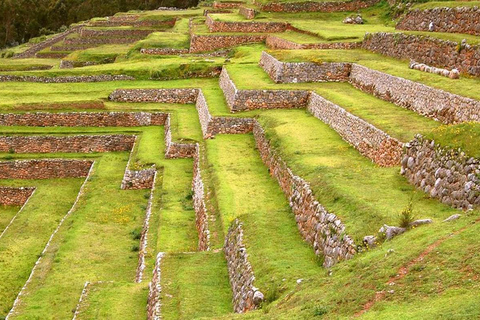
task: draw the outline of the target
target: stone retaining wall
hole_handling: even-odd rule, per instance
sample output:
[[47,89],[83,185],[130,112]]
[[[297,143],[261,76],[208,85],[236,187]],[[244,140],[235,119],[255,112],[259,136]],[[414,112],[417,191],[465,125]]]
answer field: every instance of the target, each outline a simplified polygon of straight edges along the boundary
[[198,89],[117,89],[109,95],[109,100],[113,101],[122,102],[147,102],[170,103],[181,103],[179,104],[195,103],[198,93]]
[[23,206],[34,192],[35,188],[22,187],[18,188],[12,187],[0,187],[0,205]]
[[228,105],[232,112],[242,111],[256,109],[294,108],[301,108],[305,107],[308,101],[309,93],[308,91],[296,90],[238,90],[228,74],[226,68],[223,68],[220,78],[220,86],[224,93]]
[[257,13],[257,12],[255,9],[242,6],[240,6],[239,9],[239,14],[243,16],[247,19],[254,19]]
[[381,166],[394,166],[400,163],[403,150],[403,143],[391,137],[386,133],[365,121],[353,115],[337,105],[312,92],[310,98],[307,108],[314,116],[330,126],[346,141],[357,149],[363,155],[369,158],[377,164]]
[[51,126],[70,127],[126,127],[149,126],[159,126],[164,125],[167,115],[166,113],[156,112],[151,113],[149,112],[81,112],[59,113],[51,113],[39,112],[37,113],[0,113],[0,126],[24,126],[47,127]]
[[342,42],[320,43],[302,44],[293,42],[276,36],[268,35],[266,41],[267,48],[274,49],[294,50],[307,49],[356,49],[362,46],[362,42]]
[[155,178],[156,170],[155,166],[152,166],[151,168],[139,170],[133,170],[129,169],[129,164],[128,162],[121,185],[121,189],[126,190],[149,189],[151,189],[153,186]]
[[215,1],[213,4],[213,8],[220,9],[229,9],[238,8],[242,5],[246,3],[245,2],[239,1],[220,1],[222,2]]
[[226,236],[224,247],[224,251],[227,262],[230,282],[233,293],[233,301],[234,311],[237,313],[241,313],[258,308],[263,299],[263,294],[253,285],[255,278],[250,262],[248,260],[248,256],[247,251],[243,242],[243,232],[242,223],[237,219],[232,223]]
[[26,160],[4,161],[0,161],[0,179],[44,179],[67,178],[74,178],[87,177],[90,169],[94,161],[80,160],[52,159],[42,159],[40,160]]
[[147,320],[161,320],[161,297],[160,299],[162,289],[161,284],[161,261],[165,254],[166,253],[160,252],[156,258],[155,266],[153,271],[152,280],[149,284],[149,292],[147,300]]
[[462,73],[480,77],[480,45],[472,46],[468,44],[449,41],[431,37],[408,35],[400,33],[375,33],[371,34],[367,33],[365,36],[362,47],[368,50],[399,59],[408,59],[427,64],[428,65],[442,68],[457,69]]
[[459,77],[459,72],[457,69],[449,70],[441,68],[432,67],[425,64],[418,63],[413,61],[411,61],[408,68],[418,70],[425,72],[445,76],[443,77],[447,77],[451,79],[458,79]]
[[329,268],[339,261],[349,259],[356,253],[354,242],[345,232],[345,227],[335,214],[329,213],[315,198],[312,190],[307,182],[303,179],[293,174],[287,165],[273,149],[267,139],[264,130],[257,121],[253,128],[253,132],[257,147],[260,153],[262,160],[269,170],[272,176],[276,178],[281,188],[288,199],[296,220],[298,228],[304,240],[314,247],[315,254],[324,258],[324,267]]
[[205,22],[210,32],[230,32],[253,33],[272,33],[285,32],[290,24],[281,22],[244,22],[222,21],[216,21],[209,15],[207,14]]
[[132,149],[136,136],[116,134],[118,135],[86,135],[64,136],[0,136],[0,152],[27,153],[80,153],[103,152],[129,151]]
[[0,82],[29,82],[52,83],[69,83],[92,82],[117,81],[135,80],[135,78],[130,76],[124,75],[102,75],[80,76],[64,76],[52,77],[30,76],[0,75]]
[[415,10],[409,11],[403,19],[397,24],[396,29],[406,30],[429,31],[453,33],[463,33],[475,35],[480,35],[480,8],[476,7],[455,7],[453,8],[445,7],[437,8],[423,10]]
[[324,63],[319,64],[306,62],[300,63],[295,63],[281,62],[272,56],[264,51],[262,54],[259,64],[275,83],[281,83],[317,82],[334,81],[348,81],[351,68],[351,63],[340,63],[342,62]]
[[206,196],[205,194],[205,190],[201,174],[200,163],[200,147],[198,143],[195,146],[195,152],[193,156],[193,177],[192,184],[193,198],[193,202],[196,218],[196,226],[198,233],[198,251],[206,251],[210,249],[210,234],[208,222],[208,214],[205,201]]
[[195,152],[195,144],[191,143],[182,143],[174,142],[172,138],[171,126],[170,122],[171,118],[170,113],[166,119],[164,126],[165,155],[165,159],[182,158],[190,158],[194,156]]
[[128,37],[126,38],[135,37],[142,37],[142,38],[146,37],[153,32],[157,31],[152,29],[147,30],[143,29],[113,29],[107,30],[99,29],[101,30],[93,29],[83,28],[80,33],[81,37]]
[[446,124],[470,121],[480,121],[480,101],[475,100],[450,93],[437,89],[412,81],[394,76],[359,65],[353,63],[350,78],[351,84],[364,91],[382,99],[396,104],[400,106],[414,111],[425,116],[436,119]]
[[80,25],[75,27],[71,28],[64,32],[56,35],[49,39],[34,45],[29,48],[23,52],[15,54],[13,58],[17,59],[22,58],[31,58],[35,57],[36,53],[51,46],[56,43],[64,39],[69,35],[73,33],[78,32],[84,27],[84,25]]
[[291,13],[302,12],[327,12],[350,11],[356,11],[360,9],[369,7],[374,5],[380,1],[378,0],[352,0],[354,1],[336,2],[335,1],[329,2],[316,2],[312,1],[300,2],[272,2],[265,4],[260,4],[261,11],[274,12],[287,12]]
[[426,139],[419,135],[413,140],[406,145],[406,152],[402,161],[402,169],[401,173],[406,176],[410,183],[421,189],[432,197],[439,199],[443,203],[450,205],[456,208],[469,209],[480,206],[480,160],[469,157],[460,151],[454,150],[440,146],[433,141]]
[[117,44],[128,44],[136,42],[145,38],[141,36],[128,36],[119,37],[105,36],[103,37],[92,37],[68,38],[64,40],[64,45],[93,45],[98,46],[96,45]]
[[128,26],[132,26],[137,28],[142,27],[151,27],[168,26],[172,27],[175,26],[176,19],[167,20],[163,21],[154,20],[130,21],[118,21],[108,19],[110,20],[103,20],[90,22],[88,26],[99,27],[111,27]]
[[183,49],[163,48],[147,48],[145,49],[141,49],[140,52],[141,54],[152,55],[174,55],[185,54],[189,53],[189,49]]
[[190,52],[193,53],[208,51],[213,51],[218,49],[227,48],[233,47],[245,44],[256,43],[261,43],[265,42],[267,35],[202,35],[192,34],[190,42]]

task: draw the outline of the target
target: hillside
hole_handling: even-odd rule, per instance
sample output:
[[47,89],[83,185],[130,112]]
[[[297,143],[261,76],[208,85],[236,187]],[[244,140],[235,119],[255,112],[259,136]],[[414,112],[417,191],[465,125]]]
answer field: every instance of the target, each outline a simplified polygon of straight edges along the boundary
[[[460,319],[480,319],[480,238],[480,57],[479,2],[456,1],[411,3],[372,0],[332,1],[204,1],[196,7],[128,11],[135,1],[89,3],[96,11],[81,11],[72,0],[69,13],[61,16],[71,25],[60,32],[0,51],[0,319]],[[46,20],[33,27],[30,36],[49,26]],[[158,9],[159,3],[143,1],[141,9]]]

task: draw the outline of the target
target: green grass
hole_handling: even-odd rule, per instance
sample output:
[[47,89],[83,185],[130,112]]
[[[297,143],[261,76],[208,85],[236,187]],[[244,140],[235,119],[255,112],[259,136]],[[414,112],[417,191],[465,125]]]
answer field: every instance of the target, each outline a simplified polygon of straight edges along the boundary
[[162,273],[162,288],[161,303],[162,317],[165,319],[195,319],[203,317],[212,317],[231,313],[233,308],[231,303],[232,295],[227,272],[227,265],[222,252],[215,253],[175,254],[168,254],[163,258],[161,263]]
[[346,233],[351,235],[358,244],[364,236],[376,233],[383,223],[394,225],[398,223],[400,213],[412,197],[414,202],[414,210],[419,218],[431,218],[435,220],[444,219],[456,211],[416,190],[399,173],[399,167],[387,168],[377,167],[368,159],[360,155],[358,151],[343,141],[338,134],[321,121],[301,110],[274,111],[261,114],[260,120],[266,127],[273,144],[281,154],[293,172],[310,182],[318,201],[324,205],[327,210],[337,214],[346,226]]
[[1,234],[12,219],[18,212],[21,208],[19,206],[15,206],[9,205],[8,206],[4,205],[0,205],[0,234]]
[[470,122],[472,123],[464,123],[450,126],[444,125],[440,126],[427,134],[426,137],[434,140],[441,145],[448,148],[457,149],[459,148],[471,157],[480,158],[480,123]]
[[[51,234],[57,226],[59,221],[70,209],[76,197],[83,179],[57,179],[53,180],[0,180],[0,186],[36,186],[36,192],[11,226],[0,240],[0,274],[2,281],[0,285],[0,315],[5,316],[9,311],[17,295],[27,279],[31,270],[45,246]],[[57,201],[49,201],[54,198]]]

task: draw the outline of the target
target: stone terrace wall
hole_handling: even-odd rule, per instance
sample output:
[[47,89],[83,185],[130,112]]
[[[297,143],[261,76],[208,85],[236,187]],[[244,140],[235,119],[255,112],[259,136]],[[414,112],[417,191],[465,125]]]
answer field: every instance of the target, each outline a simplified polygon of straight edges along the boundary
[[176,19],[174,19],[163,21],[154,20],[130,21],[120,21],[109,19],[107,20],[103,20],[90,22],[88,26],[101,27],[113,27],[124,26],[145,27],[170,26],[172,27],[176,24]]
[[203,182],[201,175],[200,164],[200,148],[198,142],[195,146],[195,152],[193,156],[193,178],[192,183],[193,199],[193,203],[196,216],[196,226],[198,233],[198,251],[205,251],[210,249],[210,233],[208,223],[208,215],[205,200],[205,190]]
[[109,95],[109,100],[113,101],[122,102],[147,102],[170,103],[181,103],[179,104],[195,103],[198,93],[198,89],[118,89],[113,92]]
[[44,159],[42,160],[26,160],[4,161],[0,162],[0,179],[43,179],[66,178],[86,178],[94,161],[78,160],[52,159]]
[[62,152],[69,153],[73,152],[78,153],[104,152],[127,151],[131,150],[135,140],[135,136],[129,135],[86,135],[64,136],[0,136],[0,152],[29,153],[53,153]]
[[174,55],[185,54],[189,53],[189,49],[183,49],[163,48],[144,48],[146,49],[141,49],[140,52],[141,54],[154,55]]
[[457,7],[453,8],[446,7],[436,8],[424,10],[415,10],[409,11],[403,19],[397,24],[396,29],[407,30],[430,31],[429,25],[433,22],[433,31],[437,32],[458,33],[463,33],[475,35],[480,35],[480,8],[476,7]]
[[250,118],[222,117],[212,117],[209,111],[208,106],[202,91],[200,89],[197,99],[196,106],[198,113],[204,139],[210,138],[218,134],[242,134],[246,133],[251,132],[253,128],[253,124],[254,120]]
[[394,166],[400,163],[403,150],[403,143],[391,137],[386,133],[365,121],[353,115],[337,105],[312,92],[310,96],[310,100],[307,108],[314,116],[327,124],[331,127],[346,141],[355,147],[363,155],[369,158],[381,166]]
[[227,70],[223,68],[220,78],[220,86],[224,93],[227,102],[232,112],[242,111],[256,109],[294,108],[300,108],[305,107],[308,101],[309,93],[308,91],[296,90],[238,90],[229,76]]
[[255,9],[250,8],[242,6],[240,6],[239,9],[239,14],[243,16],[247,19],[254,19],[257,13]]
[[149,284],[149,292],[147,300],[147,320],[161,320],[161,303],[160,298],[162,289],[161,284],[161,261],[165,254],[166,253],[161,252],[157,254],[155,266],[153,271],[152,280]]
[[166,113],[156,112],[151,113],[147,112],[82,112],[60,113],[51,113],[39,112],[37,113],[10,113],[0,114],[0,126],[26,126],[47,127],[51,126],[72,127],[126,127],[149,126],[157,125],[158,126],[164,125],[167,115]]
[[362,42],[343,42],[321,43],[301,44],[290,41],[276,36],[268,35],[266,41],[267,48],[274,49],[296,50],[303,49],[356,49],[362,46]]
[[324,63],[320,64],[312,63],[295,63],[281,62],[269,54],[264,51],[262,54],[259,64],[275,83],[281,83],[315,82],[334,81],[348,81],[351,68],[351,63]]
[[213,8],[222,9],[227,9],[238,8],[242,5],[246,3],[245,2],[237,1],[223,1],[219,2],[215,1],[213,4]]
[[121,189],[127,190],[148,189],[154,188],[153,187],[156,171],[155,165],[150,168],[141,170],[133,170],[129,169],[129,164],[128,162],[121,185]]
[[103,30],[91,29],[83,28],[80,33],[81,37],[145,37],[156,31],[152,29],[148,30],[142,29],[117,29]]
[[273,149],[267,139],[264,130],[257,121],[254,125],[253,132],[257,147],[263,161],[269,170],[272,176],[276,178],[281,188],[288,199],[296,220],[298,228],[304,240],[313,246],[316,255],[324,257],[324,266],[328,268],[332,266],[339,261],[351,258],[355,253],[355,246],[352,239],[345,232],[345,226],[334,214],[328,213],[324,207],[316,200],[308,183],[303,179],[293,174],[287,165]]
[[29,48],[23,52],[15,54],[13,58],[19,59],[20,58],[31,58],[35,57],[35,54],[40,51],[47,48],[60,41],[64,39],[69,35],[73,33],[78,32],[85,26],[83,25],[78,25],[80,26],[73,27],[62,33],[58,34],[47,40],[34,45]]
[[435,38],[397,33],[378,33],[370,34],[366,33],[362,47],[365,49],[385,55],[400,59],[409,59],[429,65],[444,68],[452,69],[457,68],[460,72],[476,76],[480,76],[480,46],[471,46],[468,44],[460,44],[455,42],[443,40]]
[[242,224],[237,218],[230,227],[225,240],[224,249],[225,256],[227,261],[227,265],[229,273],[230,282],[233,292],[233,299],[234,311],[237,313],[243,313],[257,308],[263,300],[263,295],[253,284],[255,277],[250,263],[248,260],[248,256],[243,239],[243,231]]
[[0,205],[23,206],[35,190],[35,188],[19,187],[21,188],[9,187],[0,187]]
[[52,83],[69,83],[92,82],[117,81],[135,80],[135,78],[131,76],[123,75],[102,75],[80,76],[65,76],[51,77],[29,76],[0,75],[0,82],[29,82]]
[[164,127],[165,154],[165,158],[169,159],[178,158],[190,158],[194,156],[195,150],[195,144],[191,143],[181,143],[173,142],[171,128],[171,119],[170,115],[168,115],[165,122]]
[[462,152],[442,147],[437,144],[433,141],[426,139],[419,135],[407,145],[405,155],[402,161],[402,174],[413,184],[427,193],[432,197],[437,198],[442,202],[457,208],[468,209],[480,205],[480,160],[469,157]]
[[261,43],[265,42],[267,35],[202,35],[192,34],[190,42],[190,52],[193,53],[208,51],[213,51],[218,49],[227,48],[238,46],[244,44],[257,43]]
[[87,37],[73,38],[65,39],[64,42],[65,45],[95,45],[95,46],[99,45],[112,44],[128,44],[136,42],[145,38],[141,36],[127,36],[119,37],[105,36],[103,37]]
[[210,32],[231,32],[254,33],[272,33],[285,32],[289,26],[288,23],[278,22],[243,22],[221,21],[216,21],[208,14],[205,22]]
[[364,67],[353,63],[350,78],[352,85],[364,91],[383,99],[431,118],[437,119],[442,122],[448,124],[469,121],[480,121],[480,102],[472,99],[453,94],[418,83]]
[[352,0],[354,1],[336,2],[316,2],[312,1],[300,2],[272,2],[265,4],[260,4],[261,11],[276,12],[288,12],[292,13],[299,12],[327,12],[350,11],[356,11],[360,9],[365,8],[372,6],[380,0]]

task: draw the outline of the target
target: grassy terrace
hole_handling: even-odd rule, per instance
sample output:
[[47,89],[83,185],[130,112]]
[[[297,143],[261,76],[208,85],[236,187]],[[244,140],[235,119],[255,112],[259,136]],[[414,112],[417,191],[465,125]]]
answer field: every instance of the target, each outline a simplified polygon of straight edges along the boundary
[[323,204],[328,210],[338,214],[347,227],[347,232],[358,242],[366,235],[375,233],[383,223],[392,224],[397,224],[400,213],[412,198],[418,218],[432,218],[436,220],[444,219],[457,211],[451,208],[425,196],[422,192],[417,192],[399,173],[399,167],[383,168],[375,166],[370,160],[362,156],[352,147],[342,140],[340,136],[319,120],[301,110],[278,111],[263,113],[259,120],[266,128],[267,133],[285,160],[295,173],[310,182],[319,202]]
[[207,140],[207,154],[210,164],[210,173],[213,177],[216,187],[216,196],[225,234],[232,221],[236,218],[240,219],[244,224],[244,236],[249,256],[256,278],[254,285],[266,294],[267,303],[271,303],[286,294],[296,286],[296,279],[310,277],[322,271],[321,262],[317,260],[312,249],[302,240],[285,197],[274,179],[270,177],[257,152],[254,148],[254,138],[250,135],[219,135],[213,140]]
[[20,207],[18,206],[10,206],[3,205],[1,206],[0,207],[0,233],[1,233],[5,230],[6,226],[10,223],[11,219],[15,216],[20,209]]
[[204,317],[211,317],[230,314],[233,307],[231,301],[231,290],[228,278],[227,267],[226,262],[223,256],[223,252],[211,253],[202,252],[194,254],[167,254],[162,260],[162,294],[161,298],[162,304],[162,317],[165,319],[194,319]]
[[[59,221],[70,209],[76,197],[83,179],[57,179],[53,180],[0,180],[0,185],[20,187],[25,186],[35,186],[37,190],[21,213],[0,240],[0,275],[3,280],[0,285],[0,315],[6,316],[13,302],[29,275],[31,270],[45,246],[51,234],[57,226]],[[58,199],[54,202],[44,200],[53,198]]]

